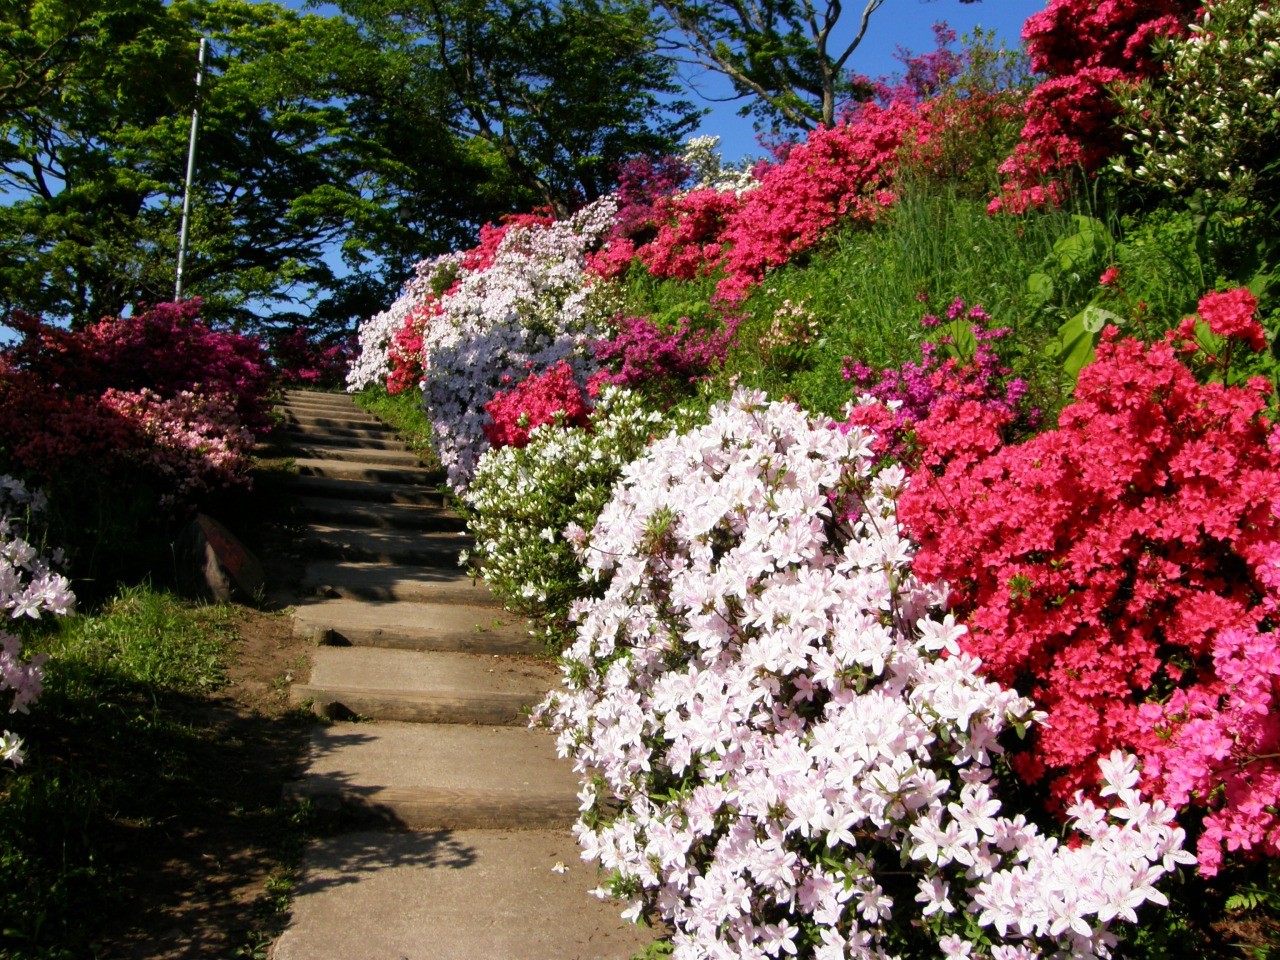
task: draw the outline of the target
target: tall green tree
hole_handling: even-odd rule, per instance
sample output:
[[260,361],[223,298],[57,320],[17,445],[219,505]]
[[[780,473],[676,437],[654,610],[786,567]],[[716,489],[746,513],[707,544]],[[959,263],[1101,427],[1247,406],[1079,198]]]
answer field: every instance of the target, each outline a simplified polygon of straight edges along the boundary
[[417,104],[431,104],[436,120],[483,155],[499,159],[513,181],[559,213],[608,191],[617,166],[631,156],[669,151],[681,135],[692,129],[698,114],[679,98],[673,64],[658,53],[649,5],[631,0],[339,0],[338,5],[382,51],[394,51],[404,84]]
[[[870,22],[887,0],[861,0],[861,10],[853,24],[841,23],[845,10],[840,0],[659,0],[654,4],[666,14],[669,40],[692,65],[724,75],[732,84],[737,96],[749,100],[742,113],[756,115],[759,127],[799,130],[833,124],[840,104],[862,93],[850,69],[850,61],[865,39]],[[959,0],[968,4],[979,0]]]
[[565,210],[608,189],[615,164],[635,153],[668,150],[693,116],[687,107],[666,102],[673,89],[669,65],[655,55],[648,16],[639,5],[595,4],[432,3],[386,19],[370,4],[357,17],[302,15],[272,3],[209,0],[0,0],[0,315],[15,306],[80,323],[171,297],[199,36],[210,37],[212,54],[203,92],[197,169],[184,293],[205,298],[208,316],[248,328],[274,324],[341,325],[385,305],[416,259],[464,244],[482,223],[509,211],[544,203]]

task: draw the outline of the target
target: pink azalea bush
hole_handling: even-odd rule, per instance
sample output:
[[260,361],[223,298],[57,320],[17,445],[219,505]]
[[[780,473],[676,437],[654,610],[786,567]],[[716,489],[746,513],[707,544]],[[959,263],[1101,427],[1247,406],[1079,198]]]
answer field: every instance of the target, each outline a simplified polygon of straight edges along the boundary
[[[38,619],[43,613],[66,615],[73,610],[75,598],[65,577],[55,572],[51,565],[28,540],[28,518],[46,508],[41,493],[33,493],[20,481],[10,476],[0,476],[0,612],[10,620],[22,618]],[[20,637],[0,628],[0,694],[10,694],[9,713],[26,712],[42,691],[44,656],[28,657],[22,654]],[[0,732],[0,759],[16,765],[23,761],[22,741],[9,731]]]
[[594,345],[595,358],[605,366],[590,380],[593,387],[608,383],[633,389],[646,389],[656,395],[671,399],[688,391],[689,385],[706,376],[723,364],[736,333],[737,321],[731,317],[721,329],[698,329],[689,318],[681,318],[673,329],[663,329],[651,318],[622,316],[615,321],[616,332],[612,338],[599,341]]
[[101,407],[117,415],[135,430],[136,444],[116,450],[115,454],[142,467],[146,474],[163,478],[164,491],[160,505],[167,507],[193,502],[198,494],[247,483],[255,437],[238,419],[235,408],[226,396],[183,391],[166,398],[147,388],[127,392],[109,388],[100,399]]
[[[843,374],[859,394],[848,410],[847,423],[869,429],[874,433],[873,451],[896,462],[915,462],[921,455],[939,463],[946,453],[936,445],[920,449],[916,435],[917,428],[937,410],[944,409],[935,419],[948,420],[956,408],[970,401],[991,409],[1004,425],[1020,418],[1033,425],[1039,414],[1021,409],[1028,386],[1023,379],[1011,376],[1012,370],[1004,365],[995,347],[1011,333],[1008,328],[991,326],[991,318],[980,304],[969,308],[958,297],[946,310],[947,321],[967,324],[975,345],[971,357],[951,356],[945,348],[954,340],[949,334],[935,342],[922,341],[920,363],[908,361],[900,367],[877,371],[851,358],[845,358]],[[937,328],[943,319],[927,313],[921,323],[926,329]]]
[[658,441],[624,473],[592,531],[569,528],[590,577],[600,580],[602,595],[577,604],[577,640],[565,654],[564,685],[540,709],[586,779],[577,834],[585,855],[611,874],[606,891],[629,899],[628,916],[651,909],[672,925],[675,958],[918,956],[1032,958],[1057,949],[1062,955],[1108,957],[1143,902],[1166,903],[1157,880],[1189,858],[1169,807],[1139,796],[1137,763],[1118,751],[1100,758],[1103,802],[1075,798],[1069,842],[1060,842],[1004,807],[993,769],[1005,732],[1036,720],[1032,702],[980,674],[980,661],[960,649],[966,630],[939,608],[943,595],[911,574],[912,545],[899,533],[895,506],[907,476],[897,467],[873,474],[870,436],[745,391],[712,409],[706,425]]
[[[1249,856],[1280,856],[1280,679],[1273,628],[1280,592],[1280,437],[1266,414],[1272,387],[1260,377],[1240,386],[1198,382],[1182,361],[1178,337],[1151,346],[1118,338],[1110,329],[1054,429],[1010,447],[1000,437],[1001,417],[983,417],[974,400],[934,412],[917,430],[923,444],[948,446],[947,455],[917,472],[901,502],[902,522],[921,546],[913,566],[916,575],[949,583],[954,610],[970,627],[962,649],[983,659],[985,674],[1032,697],[1048,714],[1028,748],[1012,757],[1014,768],[1028,782],[1044,782],[1060,810],[1081,790],[1097,786],[1092,759],[1118,748],[1141,758],[1143,790],[1178,809],[1199,808],[1205,817],[1197,848],[1201,872],[1216,873],[1225,849]],[[1201,307],[1212,328],[1250,341],[1256,334],[1251,297],[1233,292],[1208,295]]]
[[98,476],[122,478],[137,470],[155,484],[169,507],[188,502],[197,493],[247,481],[255,432],[267,429],[267,392],[273,376],[265,352],[256,339],[212,330],[198,320],[199,302],[160,305],[131,318],[106,319],[77,330],[61,329],[20,314],[10,320],[23,338],[0,352],[0,426],[9,468],[46,481],[82,474],[90,464]]

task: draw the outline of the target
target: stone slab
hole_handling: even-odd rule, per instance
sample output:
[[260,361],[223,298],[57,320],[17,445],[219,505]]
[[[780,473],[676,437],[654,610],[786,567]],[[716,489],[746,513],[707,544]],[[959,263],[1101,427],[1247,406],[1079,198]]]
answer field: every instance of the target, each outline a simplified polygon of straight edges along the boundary
[[404,601],[435,603],[460,603],[472,606],[489,606],[501,609],[501,604],[483,584],[475,582],[461,569],[427,567],[328,560],[316,560],[306,565],[302,578],[301,589],[317,596],[363,600]]
[[306,476],[316,476],[355,481],[429,485],[438,478],[439,474],[420,467],[380,465],[374,465],[357,462],[303,456],[293,458],[299,474]]
[[396,435],[388,431],[366,430],[345,430],[310,428],[305,428],[299,425],[287,425],[278,437],[285,442],[300,445],[316,444],[326,447],[366,448],[368,449],[405,451],[405,445]]
[[357,503],[352,498],[301,496],[294,499],[302,515],[317,520],[339,521],[347,525],[395,530],[465,531],[467,520],[455,512],[434,504]]
[[273,960],[628,960],[654,938],[654,931],[622,922],[619,904],[601,902],[587,893],[599,883],[595,867],[583,863],[568,831],[441,831],[401,834],[381,832],[355,832],[314,842],[305,857],[303,875],[296,890],[289,925],[274,947]]
[[494,654],[540,653],[540,645],[528,634],[528,624],[491,607],[404,602],[355,601],[339,598],[318,600],[298,604],[293,612],[295,632],[311,637],[321,644],[389,647],[404,649],[451,651]]
[[315,408],[281,407],[274,408],[280,413],[285,425],[299,425],[305,428],[321,430],[330,429],[384,429],[382,422],[371,416],[354,409],[347,411],[328,411]]
[[390,449],[377,449],[367,445],[355,446],[332,446],[295,439],[287,444],[298,456],[313,459],[349,461],[354,463],[414,467],[422,463],[417,456],[400,446]]
[[314,652],[309,685],[316,687],[346,688],[411,693],[439,691],[460,694],[507,693],[540,697],[558,683],[559,674],[551,663],[524,657],[486,656],[449,652],[426,652],[372,648],[319,647]]
[[571,825],[577,815],[579,782],[569,763],[556,757],[553,737],[544,731],[508,726],[425,725],[400,723],[339,723],[313,730],[309,764],[305,779],[291,788],[291,796],[310,798],[321,809],[338,808],[404,829],[476,828],[533,829]]
[[441,566],[454,570],[459,568],[460,552],[471,548],[473,541],[464,531],[406,531],[312,523],[307,526],[298,544],[311,557],[328,557],[354,561],[417,564]]
[[443,506],[448,498],[439,488],[419,482],[410,484],[393,483],[317,476],[298,476],[291,480],[296,491],[302,494],[331,498],[393,504]]

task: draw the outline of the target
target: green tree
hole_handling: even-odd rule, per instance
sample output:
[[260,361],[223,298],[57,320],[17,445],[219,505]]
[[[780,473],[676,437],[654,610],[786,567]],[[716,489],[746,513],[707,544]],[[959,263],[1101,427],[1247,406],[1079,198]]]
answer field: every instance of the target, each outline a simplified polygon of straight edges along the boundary
[[840,26],[844,5],[838,0],[657,0],[656,5],[665,12],[675,46],[696,66],[728,77],[738,97],[750,98],[742,114],[755,114],[759,124],[775,129],[810,129],[819,124],[833,125],[839,104],[863,93],[856,79],[849,71],[849,60],[864,40],[872,17],[887,0],[866,0],[851,33]]
[[697,114],[687,103],[677,100],[673,64],[658,54],[648,5],[631,0],[580,0],[570,3],[547,0],[339,0],[339,6],[380,49],[394,54],[401,79],[416,104],[429,105],[436,119],[487,162],[500,161],[512,181],[560,213],[609,190],[617,166],[631,156],[669,151],[681,134],[693,128]]
[[140,0],[3,2],[0,41],[0,315],[18,307],[78,323],[122,312],[136,303],[171,300],[198,37],[210,36],[212,53],[204,90],[185,294],[205,298],[207,316],[243,327],[276,324],[341,325],[386,302],[414,259],[458,245],[482,222],[534,199],[512,179],[494,150],[460,138],[440,120],[437,105],[407,100],[413,92],[397,82],[397,58],[378,49],[343,17],[302,16],[273,4],[225,0]]

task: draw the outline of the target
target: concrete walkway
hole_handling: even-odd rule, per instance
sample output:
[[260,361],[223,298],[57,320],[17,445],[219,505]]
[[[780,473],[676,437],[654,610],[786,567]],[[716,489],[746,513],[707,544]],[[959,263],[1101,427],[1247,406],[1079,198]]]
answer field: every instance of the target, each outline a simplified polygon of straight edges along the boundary
[[620,921],[618,904],[599,902],[587,892],[599,884],[595,870],[581,861],[569,830],[577,812],[577,778],[544,732],[526,729],[526,712],[557,682],[554,668],[535,658],[524,625],[509,618],[484,587],[473,583],[457,565],[467,540],[463,526],[415,457],[344,395],[291,392],[282,406],[299,472],[296,494],[307,523],[299,542],[308,559],[295,609],[295,628],[317,641],[310,679],[291,693],[334,722],[314,729],[307,777],[293,789],[346,828],[310,845],[288,927],[273,949],[273,960],[628,960],[652,935]]

